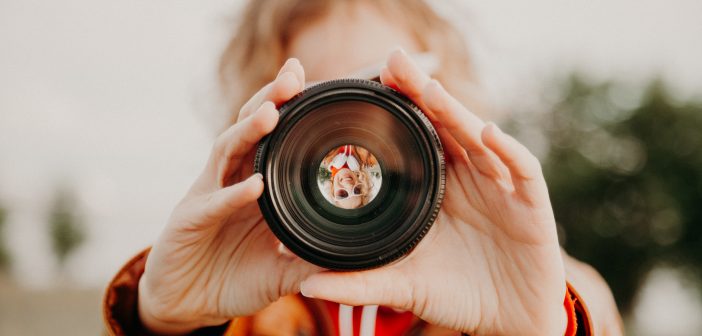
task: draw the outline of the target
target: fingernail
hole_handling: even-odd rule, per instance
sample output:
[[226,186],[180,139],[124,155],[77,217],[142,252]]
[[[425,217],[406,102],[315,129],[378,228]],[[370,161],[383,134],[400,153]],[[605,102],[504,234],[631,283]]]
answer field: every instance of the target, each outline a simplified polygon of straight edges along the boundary
[[306,280],[305,280],[300,283],[300,294],[308,298],[314,298],[314,296],[310,295],[308,292],[309,288],[307,288],[308,284],[307,284]]
[[401,47],[400,46],[396,46],[396,47],[392,49],[391,54],[390,52],[389,57],[392,57],[392,55],[398,53],[406,56],[407,54],[405,50]]
[[278,77],[278,78],[282,78],[284,76],[292,76],[297,82],[297,76],[291,71],[284,71],[286,72],[282,72]]
[[295,58],[288,58],[281,67],[279,71],[278,76],[279,76],[283,73],[289,71],[284,71],[288,65],[294,62],[298,62],[300,61]]
[[252,178],[256,178],[262,181],[263,179],[263,175],[260,173],[256,173],[252,175]]
[[275,105],[272,101],[266,101],[264,102],[263,102],[258,110],[258,111],[262,111],[266,109],[271,108],[275,109],[276,106]]
[[278,247],[277,249],[279,254],[289,256],[291,256],[291,252],[286,248],[284,244],[280,243],[278,243]]

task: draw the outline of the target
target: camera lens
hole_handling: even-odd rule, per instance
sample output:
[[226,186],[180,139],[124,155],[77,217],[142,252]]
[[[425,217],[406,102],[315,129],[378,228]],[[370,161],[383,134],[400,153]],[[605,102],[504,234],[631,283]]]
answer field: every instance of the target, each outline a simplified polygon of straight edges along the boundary
[[426,117],[411,101],[394,90],[377,82],[355,79],[342,79],[322,83],[307,89],[280,107],[280,118],[276,129],[260,142],[255,161],[255,170],[264,176],[265,189],[258,202],[263,215],[272,231],[289,250],[311,263],[330,269],[347,270],[377,267],[397,260],[411,251],[427,232],[435,220],[443,197],[445,180],[443,151],[436,132]]

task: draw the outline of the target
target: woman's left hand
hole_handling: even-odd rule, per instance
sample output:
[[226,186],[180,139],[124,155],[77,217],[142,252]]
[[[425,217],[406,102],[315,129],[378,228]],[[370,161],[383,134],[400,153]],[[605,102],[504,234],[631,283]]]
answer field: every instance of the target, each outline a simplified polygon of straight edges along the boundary
[[352,305],[376,304],[408,310],[430,323],[476,335],[563,335],[567,323],[563,302],[566,291],[564,268],[556,232],[556,227],[547,189],[538,160],[521,144],[492,124],[486,124],[446,92],[440,84],[421,72],[404,52],[398,51],[391,55],[380,77],[384,83],[402,92],[418,104],[437,128],[447,157],[445,196],[441,210],[433,227],[410,255],[398,262],[378,269],[356,272],[324,272],[312,275],[301,284],[301,292],[306,296]]

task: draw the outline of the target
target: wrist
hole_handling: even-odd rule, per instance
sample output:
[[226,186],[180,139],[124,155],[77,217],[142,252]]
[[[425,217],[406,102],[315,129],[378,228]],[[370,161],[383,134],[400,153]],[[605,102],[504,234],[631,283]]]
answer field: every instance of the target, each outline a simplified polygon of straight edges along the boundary
[[224,319],[194,319],[193,316],[183,317],[173,313],[173,307],[166,307],[165,305],[154,300],[147,284],[146,273],[139,279],[138,289],[137,308],[140,320],[145,329],[153,333],[159,335],[180,335],[187,334],[197,329],[205,327],[223,324],[228,320]]
[[[539,326],[534,330],[526,328],[527,323],[520,331],[520,333],[527,334],[534,334],[560,336],[576,336],[575,332],[577,327],[577,321],[575,304],[576,296],[571,297],[571,292],[567,285],[565,291],[565,295],[558,304],[553,304],[546,307],[542,307],[539,311],[541,312]],[[477,335],[475,330],[471,330],[463,328],[457,328],[456,330],[461,332],[462,336],[470,336]],[[513,334],[513,331],[502,330],[508,334]]]

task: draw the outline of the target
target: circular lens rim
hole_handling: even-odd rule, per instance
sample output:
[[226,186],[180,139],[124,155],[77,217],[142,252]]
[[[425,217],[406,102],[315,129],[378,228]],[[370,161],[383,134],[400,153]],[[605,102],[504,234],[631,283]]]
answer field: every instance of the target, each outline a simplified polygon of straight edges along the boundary
[[[396,261],[409,253],[426,234],[434,223],[444,196],[445,182],[445,168],[443,148],[436,132],[428,119],[415,104],[398,92],[377,82],[359,79],[340,79],[321,83],[306,89],[279,108],[280,118],[275,130],[260,141],[254,163],[254,171],[263,174],[265,183],[264,191],[258,202],[263,216],[272,231],[283,244],[294,253],[309,262],[328,269],[351,270],[374,268]],[[368,249],[363,253],[349,254],[347,249],[337,246],[320,243],[319,239],[308,232],[300,229],[300,225],[291,213],[296,210],[289,204],[291,200],[281,199],[280,186],[275,183],[282,175],[276,176],[276,161],[280,161],[283,154],[276,152],[289,131],[306,115],[316,110],[321,106],[339,101],[351,101],[353,100],[364,101],[378,106],[400,120],[416,135],[422,154],[429,155],[429,159],[421,161],[429,171],[426,176],[429,180],[422,183],[428,183],[427,198],[423,203],[414,222],[407,224],[403,221],[397,221],[401,227],[395,228],[406,230],[395,234],[397,239]],[[362,209],[377,201],[382,196],[380,191],[377,197]]]

